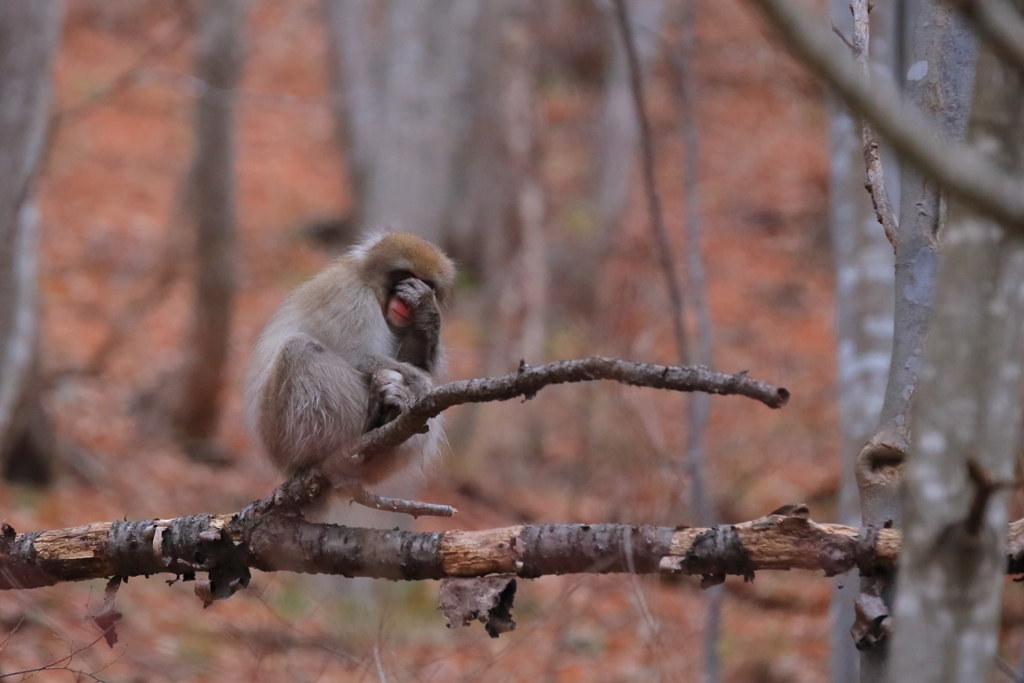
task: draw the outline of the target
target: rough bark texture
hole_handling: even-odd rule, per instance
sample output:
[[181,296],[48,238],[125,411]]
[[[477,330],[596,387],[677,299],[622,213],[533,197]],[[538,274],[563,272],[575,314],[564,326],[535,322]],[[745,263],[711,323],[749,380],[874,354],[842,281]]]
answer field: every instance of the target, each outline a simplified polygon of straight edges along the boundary
[[[919,400],[914,410],[914,436],[904,484],[906,543],[897,592],[890,681],[988,681],[996,653],[1004,563],[1006,493],[991,484],[1013,480],[1020,427],[1022,358],[1024,354],[1024,234],[1006,229],[953,199],[943,239],[945,253],[924,361]],[[968,140],[1009,173],[1020,173],[1024,156],[1024,94],[1019,71],[1000,63],[990,49],[981,49]]]
[[[910,405],[916,394],[939,264],[939,243],[945,218],[944,201],[937,182],[910,164],[904,164],[901,181],[901,212],[896,242],[894,338],[888,380],[877,431],[858,456],[856,468],[864,525],[876,527],[901,525],[900,487],[905,457],[911,437]],[[948,139],[961,140],[965,134],[970,106],[976,43],[964,21],[944,2],[922,2],[915,10],[910,62],[905,87],[908,97]],[[863,681],[882,681],[888,643],[884,642],[864,650],[861,662]],[[882,596],[891,608],[893,577],[882,573],[862,580],[862,594]]]
[[[865,524],[880,526],[887,522],[899,525],[899,473],[910,436],[909,411],[921,368],[928,317],[932,307],[939,257],[938,249],[945,204],[936,181],[926,176],[915,166],[906,163],[902,172],[900,225],[896,249],[896,291],[895,332],[889,378],[878,431],[858,460],[858,473]],[[949,139],[961,140],[966,130],[973,80],[975,41],[968,27],[944,2],[924,2],[917,10],[906,87],[907,95]]]
[[[855,526],[860,520],[860,505],[854,466],[857,454],[877,428],[892,353],[894,264],[893,249],[877,219],[865,186],[863,146],[857,120],[834,98],[830,103],[831,186],[830,191],[830,228],[836,263],[836,326],[838,350],[838,394],[840,411],[842,467],[838,522]],[[830,670],[832,683],[852,683],[859,679],[859,656],[849,631],[854,622],[855,576],[837,576],[830,616],[832,625]],[[893,72],[897,22],[895,2],[876,5],[871,13],[870,59],[877,69]],[[854,31],[849,0],[831,0],[831,22],[847,37]],[[894,154],[883,157],[890,186],[898,186]],[[848,49],[837,41],[837,50]]]
[[117,576],[127,577],[169,573],[194,578],[195,572],[206,572],[238,587],[248,582],[248,569],[416,580],[508,574],[526,578],[575,573],[660,573],[702,575],[709,584],[719,583],[729,574],[752,579],[755,570],[805,569],[835,574],[856,566],[892,566],[900,550],[900,533],[886,529],[863,540],[855,527],[810,522],[806,507],[797,505],[754,521],[710,528],[673,528],[608,524],[563,524],[518,526],[492,530],[425,533],[308,523],[297,516],[260,513],[251,508],[233,515],[197,515],[164,520],[101,522],[73,528],[18,534],[6,524],[0,530],[0,590],[36,588],[62,582]]
[[236,87],[242,75],[244,18],[248,0],[207,0],[202,14],[196,57],[196,75],[203,84],[195,111],[196,145],[190,181],[195,224],[197,229],[196,248],[196,292],[193,321],[188,341],[184,382],[177,420],[178,437],[193,456],[201,456],[205,444],[216,435],[220,412],[220,398],[225,375],[234,291],[236,211],[234,165],[234,144],[235,132],[233,109]]
[[51,429],[40,401],[38,372],[37,249],[37,220],[31,200],[37,168],[44,147],[50,91],[50,70],[59,34],[62,6],[58,0],[12,0],[0,3],[0,463],[5,479],[38,484],[49,481],[55,448]]

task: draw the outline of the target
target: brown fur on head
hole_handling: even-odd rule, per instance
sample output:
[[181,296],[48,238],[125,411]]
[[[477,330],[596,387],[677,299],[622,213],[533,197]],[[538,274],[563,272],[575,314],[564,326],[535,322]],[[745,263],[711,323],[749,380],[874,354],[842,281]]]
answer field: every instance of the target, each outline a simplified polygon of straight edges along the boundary
[[372,235],[353,249],[351,254],[361,265],[361,278],[373,288],[383,306],[396,282],[411,276],[422,281],[434,290],[439,306],[446,307],[450,304],[455,276],[455,267],[451,259],[431,243],[413,234],[400,232],[384,232]]

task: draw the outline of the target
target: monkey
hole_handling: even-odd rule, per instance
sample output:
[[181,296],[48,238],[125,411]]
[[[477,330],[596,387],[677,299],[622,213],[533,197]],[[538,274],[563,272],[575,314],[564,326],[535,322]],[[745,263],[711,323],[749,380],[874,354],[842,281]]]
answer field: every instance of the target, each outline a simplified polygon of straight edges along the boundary
[[429,465],[440,451],[440,418],[429,420],[427,433],[415,436],[397,448],[365,460],[346,458],[346,450],[365,432],[389,422],[427,392],[446,367],[440,339],[441,311],[450,304],[456,266],[437,246],[417,236],[397,231],[371,234],[294,291],[273,315],[255,345],[246,374],[244,400],[249,428],[277,467],[289,475],[310,467],[329,465],[334,486],[374,484],[413,464]]

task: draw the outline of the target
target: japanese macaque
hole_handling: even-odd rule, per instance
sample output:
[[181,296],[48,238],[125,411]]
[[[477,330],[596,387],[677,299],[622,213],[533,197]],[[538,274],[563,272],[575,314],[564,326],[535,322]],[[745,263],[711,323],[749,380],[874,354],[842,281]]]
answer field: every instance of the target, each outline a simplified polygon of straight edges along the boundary
[[428,433],[418,435],[393,450],[365,460],[347,458],[347,450],[362,434],[391,420],[431,388],[433,380],[444,371],[444,357],[439,338],[442,309],[449,302],[456,269],[450,259],[436,246],[410,233],[386,232],[370,236],[294,291],[272,317],[255,346],[246,377],[245,404],[250,428],[278,467],[288,474],[313,466],[326,465],[334,484],[372,484],[411,464],[427,465],[439,453],[440,421],[430,420]]

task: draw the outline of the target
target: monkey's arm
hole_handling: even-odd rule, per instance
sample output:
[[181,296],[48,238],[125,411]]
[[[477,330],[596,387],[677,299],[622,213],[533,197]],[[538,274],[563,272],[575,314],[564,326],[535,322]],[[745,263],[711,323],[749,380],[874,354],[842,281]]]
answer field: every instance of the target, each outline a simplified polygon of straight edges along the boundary
[[377,357],[370,360],[365,368],[369,376],[370,396],[367,430],[376,428],[393,420],[432,388],[434,376],[441,371],[442,362],[439,336],[441,322],[440,313],[434,291],[418,278],[408,278],[396,284],[389,306],[389,317],[393,310],[401,324],[390,324],[397,341],[395,358]]
[[434,291],[420,279],[410,278],[397,283],[393,296],[408,308],[411,320],[408,325],[397,331],[399,342],[396,354],[396,360],[413,365],[432,375],[439,373],[441,363],[440,336],[441,317]]

